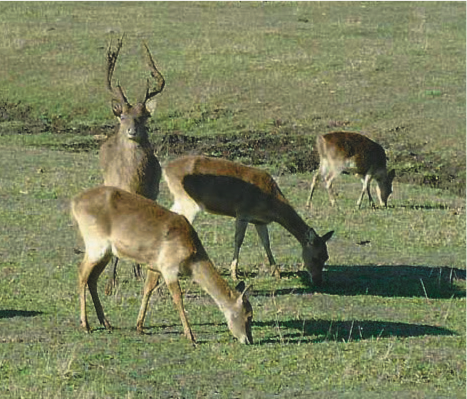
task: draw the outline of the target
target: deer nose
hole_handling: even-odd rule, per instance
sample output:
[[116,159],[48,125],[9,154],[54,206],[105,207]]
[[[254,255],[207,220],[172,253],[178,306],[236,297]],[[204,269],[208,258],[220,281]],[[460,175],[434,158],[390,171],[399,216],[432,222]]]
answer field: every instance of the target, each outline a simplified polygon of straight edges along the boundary
[[127,129],[127,133],[128,137],[133,138],[131,137],[135,137],[137,132],[135,127],[133,126],[129,126]]

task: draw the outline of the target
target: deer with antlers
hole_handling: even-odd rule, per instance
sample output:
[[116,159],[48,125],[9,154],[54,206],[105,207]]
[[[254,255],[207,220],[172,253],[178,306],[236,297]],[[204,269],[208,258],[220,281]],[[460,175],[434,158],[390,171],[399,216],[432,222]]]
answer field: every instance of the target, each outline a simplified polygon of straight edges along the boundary
[[151,200],[114,187],[101,186],[86,191],[76,196],[72,201],[72,213],[85,243],[85,256],[79,267],[79,286],[81,325],[86,331],[90,331],[86,313],[86,285],[90,292],[99,321],[106,329],[111,330],[111,325],[105,316],[97,291],[97,283],[98,279],[113,255],[148,265],[148,272],[144,288],[143,298],[137,321],[137,331],[142,332],[149,300],[162,275],[171,294],[181,320],[185,336],[195,344],[195,339],[185,313],[178,277],[180,273],[188,275],[210,295],[224,314],[231,332],[243,344],[253,344],[251,330],[252,308],[247,298],[243,282],[237,286],[238,292],[231,289],[213,265],[195,231],[187,219],[160,206]]
[[357,201],[357,208],[360,208],[365,192],[368,194],[369,201],[371,206],[376,207],[370,192],[370,183],[373,178],[377,181],[377,194],[381,206],[387,207],[388,198],[392,191],[392,183],[395,176],[395,170],[387,171],[385,151],[379,144],[360,134],[349,132],[331,132],[318,137],[316,142],[320,160],[320,164],[319,168],[315,173],[311,184],[310,191],[306,206],[311,208],[311,203],[316,183],[321,175],[322,177],[332,206],[336,205],[335,197],[332,191],[332,181],[344,171],[354,173],[362,178],[363,186],[361,193]]
[[254,224],[266,253],[274,275],[279,278],[280,274],[271,251],[267,225],[272,222],[277,222],[290,232],[302,246],[302,255],[306,269],[315,284],[320,285],[322,281],[322,271],[328,256],[326,242],[331,238],[333,230],[321,237],[302,219],[288,202],[271,176],[265,171],[227,160],[200,156],[186,156],[171,161],[163,169],[163,175],[175,200],[171,210],[185,216],[191,224],[200,209],[212,213],[236,218],[235,231],[235,245],[231,271],[232,278],[236,281],[239,254],[248,223]]
[[[165,83],[163,76],[156,67],[147,45],[142,43],[152,78],[156,81],[152,89],[148,78],[145,96],[133,106],[129,103],[120,85],[112,87],[112,77],[123,41],[123,36],[118,42],[115,51],[110,44],[107,52],[106,87],[112,96],[112,109],[119,122],[118,130],[115,134],[107,139],[100,148],[100,164],[103,174],[105,185],[117,187],[132,193],[138,194],[155,201],[159,192],[159,185],[161,177],[161,168],[148,137],[146,122],[154,112],[156,103],[154,97],[164,89]],[[109,280],[106,287],[106,294],[110,294],[116,283],[116,276],[118,257],[113,261],[112,276]],[[141,269],[140,265],[134,265],[134,277],[141,277]]]

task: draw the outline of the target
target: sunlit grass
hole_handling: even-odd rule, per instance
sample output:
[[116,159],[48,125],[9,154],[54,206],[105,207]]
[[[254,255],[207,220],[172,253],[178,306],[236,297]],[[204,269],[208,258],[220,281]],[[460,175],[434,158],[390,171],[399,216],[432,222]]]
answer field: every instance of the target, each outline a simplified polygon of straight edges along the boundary
[[[46,150],[22,150],[10,147],[2,149],[1,167],[16,160],[27,180],[9,169],[2,180],[1,245],[0,311],[2,392],[13,397],[57,396],[61,397],[142,395],[153,395],[156,383],[158,396],[230,394],[255,394],[302,395],[311,391],[351,392],[356,397],[369,391],[395,395],[401,390],[456,397],[465,389],[465,235],[465,208],[459,206],[459,198],[438,191],[435,207],[432,190],[398,184],[388,209],[353,210],[360,183],[349,176],[339,179],[339,211],[330,208],[324,190],[317,191],[312,213],[304,209],[310,174],[279,177],[281,188],[303,217],[320,233],[335,229],[335,236],[329,244],[330,257],[325,275],[326,286],[321,289],[310,286],[302,265],[299,244],[280,226],[270,225],[272,248],[284,276],[279,282],[263,272],[268,269],[267,260],[253,228],[248,230],[240,257],[240,268],[253,290],[250,299],[254,308],[254,347],[243,347],[233,341],[221,313],[211,299],[189,280],[182,278],[188,316],[200,345],[195,351],[183,337],[181,324],[166,287],[152,300],[146,323],[147,336],[136,335],[135,326],[143,286],[131,277],[130,264],[124,261],[120,267],[119,286],[114,296],[105,298],[101,278],[100,288],[104,309],[115,329],[111,335],[101,330],[91,304],[88,309],[91,325],[97,330],[89,336],[78,329],[77,265],[83,256],[74,252],[83,246],[70,219],[68,204],[69,198],[83,189],[99,183],[96,154],[72,154]],[[228,269],[233,251],[234,220],[201,213],[194,224],[214,263],[232,285]],[[167,188],[163,183],[160,202],[168,207],[171,202]],[[38,198],[51,191],[57,192],[54,198]],[[408,198],[420,208],[407,208]]]

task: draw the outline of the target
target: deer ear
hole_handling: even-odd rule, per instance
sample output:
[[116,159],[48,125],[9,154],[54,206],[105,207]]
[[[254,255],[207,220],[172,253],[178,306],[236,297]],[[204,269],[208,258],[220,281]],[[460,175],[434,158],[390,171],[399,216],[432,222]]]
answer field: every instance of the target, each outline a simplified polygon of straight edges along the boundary
[[237,292],[243,293],[243,292],[245,289],[245,283],[244,281],[240,281],[235,288]]
[[324,242],[327,242],[332,236],[334,232],[335,231],[331,231],[327,233],[321,237]]
[[313,228],[308,228],[310,229],[306,232],[306,236],[307,242],[312,243],[318,236],[318,235]]
[[235,289],[239,292],[241,293],[241,294],[238,300],[241,301],[243,301],[243,297],[246,295],[248,295],[248,290],[249,292],[252,286],[252,285],[245,286],[245,285],[244,281],[242,281],[238,283]]
[[118,101],[116,100],[112,100],[112,105],[111,103],[112,110],[114,114],[117,118],[120,118],[121,114],[122,114],[123,110],[122,104]]
[[149,100],[145,105],[146,109],[149,113],[152,116],[155,111],[157,103],[156,99],[151,99],[153,100]]

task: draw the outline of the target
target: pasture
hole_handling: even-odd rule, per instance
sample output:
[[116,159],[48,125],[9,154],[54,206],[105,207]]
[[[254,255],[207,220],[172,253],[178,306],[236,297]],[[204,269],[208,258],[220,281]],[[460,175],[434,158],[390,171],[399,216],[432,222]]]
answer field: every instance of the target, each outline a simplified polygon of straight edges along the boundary
[[[1,2],[0,7],[0,207],[0,398],[212,398],[284,398],[289,397],[344,398],[465,398],[466,378],[465,103],[465,2],[263,3],[53,3]],[[125,32],[126,36],[115,74],[131,100],[141,92],[147,76],[140,44],[145,39],[166,82],[154,119],[147,123],[161,163],[185,153],[202,153],[241,161],[270,171],[300,215],[320,234],[333,230],[323,288],[310,285],[304,272],[298,243],[279,225],[270,225],[272,249],[284,277],[278,282],[267,274],[267,259],[253,228],[248,229],[240,256],[240,268],[252,290],[254,346],[235,343],[216,304],[188,279],[181,280],[187,314],[199,344],[195,349],[183,336],[180,320],[165,285],[151,301],[144,336],[134,330],[143,286],[132,278],[130,261],[120,264],[118,290],[110,297],[103,296],[105,277],[98,282],[104,309],[115,330],[110,335],[99,327],[92,304],[87,305],[92,334],[80,332],[77,269],[84,247],[70,216],[69,201],[78,192],[102,183],[97,154],[103,135],[113,131],[115,125],[104,83],[105,51],[109,41]],[[397,171],[388,209],[354,208],[362,184],[353,176],[340,176],[335,182],[340,210],[331,208],[323,186],[316,190],[312,212],[305,208],[312,172],[319,164],[314,146],[316,136],[331,130],[361,131],[385,147],[389,166]],[[234,220],[201,213],[193,223],[210,257],[232,287],[229,270],[233,250]],[[158,201],[166,207],[172,203],[164,181]]]

